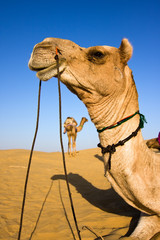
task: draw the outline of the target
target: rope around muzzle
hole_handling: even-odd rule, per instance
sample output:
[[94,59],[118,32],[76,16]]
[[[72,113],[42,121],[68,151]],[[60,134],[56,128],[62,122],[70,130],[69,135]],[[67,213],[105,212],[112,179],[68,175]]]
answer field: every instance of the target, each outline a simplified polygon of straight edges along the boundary
[[77,232],[79,239],[80,240],[81,240],[80,230],[79,230],[77,221],[74,208],[73,202],[70,189],[68,178],[67,170],[66,166],[64,150],[62,138],[62,122],[61,105],[61,97],[60,80],[59,63],[59,58],[58,53],[60,53],[60,51],[56,46],[56,53],[55,58],[57,65],[57,73],[58,83],[59,99],[59,113],[60,129],[60,139],[62,154],[63,164],[65,176],[66,182],[67,187],[69,196],[70,202],[71,207],[74,220]]

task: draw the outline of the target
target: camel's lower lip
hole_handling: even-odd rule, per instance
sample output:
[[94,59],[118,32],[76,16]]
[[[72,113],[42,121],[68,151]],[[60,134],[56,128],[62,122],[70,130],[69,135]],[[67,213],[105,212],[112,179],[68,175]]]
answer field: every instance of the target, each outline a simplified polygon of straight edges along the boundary
[[38,74],[36,74],[38,78],[45,81],[48,80],[53,77],[57,75],[57,69],[55,65],[51,65],[51,66],[45,68],[37,69],[36,68],[37,73]]
[[[46,81],[52,78],[53,77],[57,77],[58,71],[56,64],[54,64],[50,66],[45,68],[36,69],[37,73],[38,74],[36,74],[38,78],[44,81]],[[65,69],[65,64],[61,64],[59,68],[59,73],[61,73],[62,74]]]

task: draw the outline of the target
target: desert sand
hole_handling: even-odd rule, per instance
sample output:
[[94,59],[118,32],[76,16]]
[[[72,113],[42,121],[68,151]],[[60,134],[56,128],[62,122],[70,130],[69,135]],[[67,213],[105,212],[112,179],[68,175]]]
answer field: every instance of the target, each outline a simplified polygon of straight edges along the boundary
[[[139,216],[139,212],[128,205],[115,192],[111,187],[107,179],[103,174],[103,163],[101,153],[99,148],[82,150],[77,153],[75,157],[70,157],[66,154],[66,163],[74,207],[79,228],[82,240],[104,239],[111,240],[119,239],[119,237],[131,231]],[[21,239],[26,240],[32,239],[35,240],[67,240],[78,239],[72,214],[64,174],[62,156],[60,152],[49,153],[34,151],[32,161],[27,191],[27,195],[24,214],[24,218]],[[0,239],[3,240],[17,239],[18,235],[24,185],[30,150],[0,150],[0,157],[1,170],[0,175]]]

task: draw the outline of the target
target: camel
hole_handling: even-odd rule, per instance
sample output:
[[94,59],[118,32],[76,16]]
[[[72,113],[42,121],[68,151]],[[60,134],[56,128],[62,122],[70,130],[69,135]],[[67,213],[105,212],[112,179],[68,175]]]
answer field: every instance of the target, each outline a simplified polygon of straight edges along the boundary
[[[138,94],[131,70],[128,65],[128,62],[132,56],[133,48],[128,39],[124,38],[121,42],[119,48],[107,46],[95,46],[87,48],[81,47],[72,41],[56,38],[47,38],[35,45],[29,61],[29,68],[37,72],[37,76],[40,80],[46,81],[53,77],[57,77],[57,48],[58,50],[59,68],[60,78],[61,82],[84,103],[88,110],[90,117],[98,132],[104,161],[105,174],[115,191],[131,206],[141,211],[141,215],[137,226],[130,236],[132,239],[149,240],[160,231],[160,155],[155,153],[148,148],[144,140],[140,129],[141,117],[139,111]],[[130,136],[129,140],[124,143],[124,140]]]
[[153,138],[148,140],[146,143],[148,147],[148,148],[152,148],[157,149],[160,151],[160,131],[159,134],[157,138]]
[[[67,118],[64,123],[64,133],[68,132],[67,133],[68,139],[68,154],[71,156],[73,150],[73,157],[76,153],[76,144],[77,132],[80,132],[82,130],[84,123],[88,121],[87,118],[83,117],[82,118],[79,126],[77,126],[77,123],[75,119],[71,117],[67,117]],[[71,149],[71,138],[72,140],[72,152]]]

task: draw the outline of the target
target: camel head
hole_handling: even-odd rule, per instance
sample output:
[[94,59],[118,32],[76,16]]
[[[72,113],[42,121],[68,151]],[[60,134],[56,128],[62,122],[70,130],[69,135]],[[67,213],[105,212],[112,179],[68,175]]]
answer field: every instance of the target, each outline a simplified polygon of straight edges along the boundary
[[64,127],[66,127],[68,125],[72,125],[77,126],[77,124],[76,120],[72,117],[67,117],[67,118],[64,123]]
[[34,71],[37,71],[37,77],[40,79],[45,81],[57,76],[57,72],[55,56],[56,52],[56,46],[59,50],[59,55],[60,67],[61,81],[73,92],[78,95],[79,98],[83,100],[83,95],[87,92],[92,92],[96,91],[101,95],[106,95],[112,92],[113,87],[119,89],[123,88],[124,69],[128,61],[132,55],[132,47],[127,39],[123,39],[119,48],[104,46],[100,46],[85,48],[79,46],[72,41],[55,38],[46,38],[41,42],[36,45],[33,50],[29,63],[29,68]]
[[[59,52],[59,64],[60,80],[68,87],[70,91],[77,95],[85,104],[88,108],[92,105],[99,104],[102,100],[104,103],[104,97],[113,96],[114,102],[116,97],[117,104],[118,103],[123,101],[121,97],[124,92],[128,83],[128,75],[133,75],[127,64],[132,55],[132,47],[127,39],[123,39],[119,48],[104,46],[98,46],[86,48],[83,48],[71,41],[55,38],[47,38],[35,45],[29,61],[29,68],[32,70],[37,72],[37,77],[41,80],[46,81],[53,77],[57,77],[57,63],[55,59],[56,51],[56,47]],[[132,80],[127,88],[133,85],[133,81]],[[119,95],[122,100],[117,100]],[[92,119],[91,113],[90,115]]]

